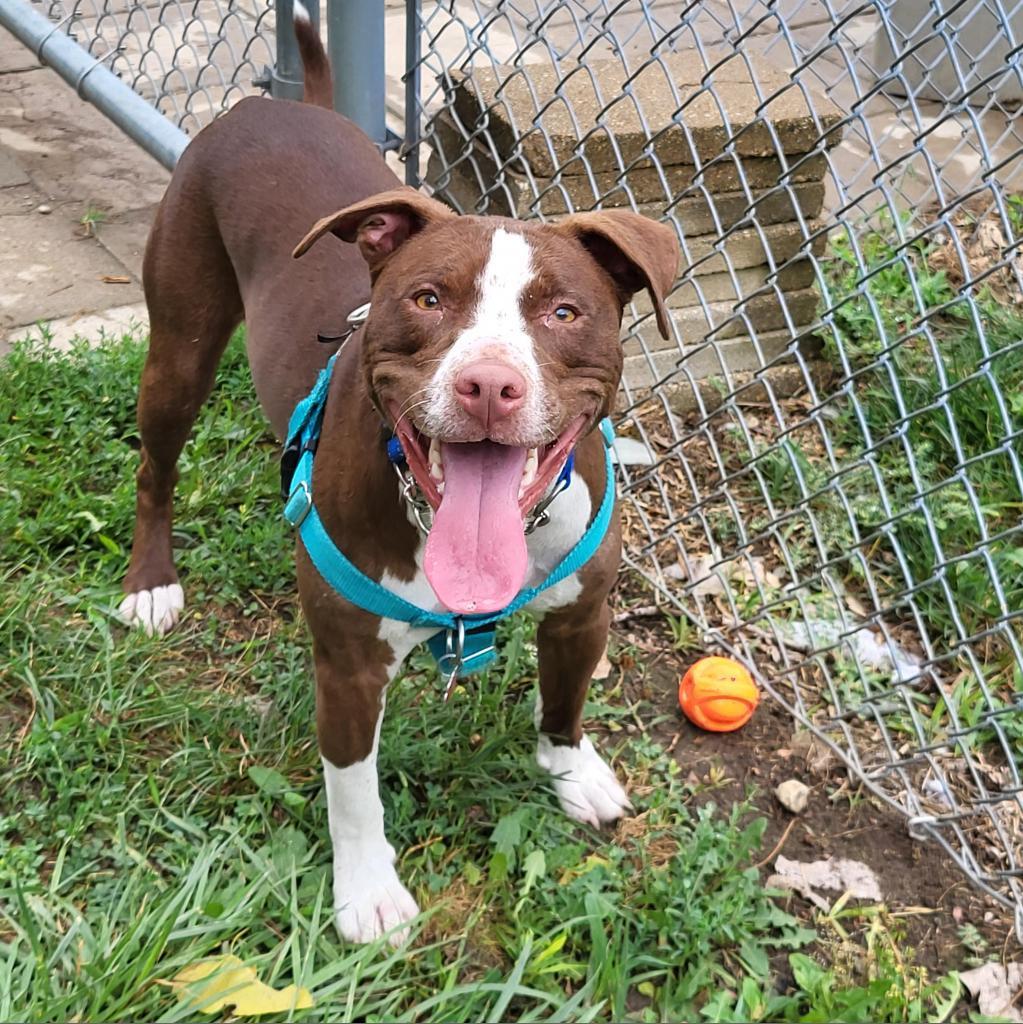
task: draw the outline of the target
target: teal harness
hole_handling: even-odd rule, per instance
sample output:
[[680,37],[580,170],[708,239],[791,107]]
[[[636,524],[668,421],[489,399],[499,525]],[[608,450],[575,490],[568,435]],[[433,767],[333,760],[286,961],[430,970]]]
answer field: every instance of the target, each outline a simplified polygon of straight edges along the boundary
[[521,590],[508,606],[497,612],[484,615],[461,615],[421,608],[392,592],[360,571],[334,543],[317,513],[312,494],[313,461],[321,431],[329,387],[339,350],[323,369],[308,396],[299,403],[289,421],[287,441],[281,463],[285,518],[296,529],[310,560],[324,581],[345,600],[379,617],[405,622],[413,627],[435,630],[428,642],[442,672],[449,674],[445,693],[449,694],[459,674],[479,671],[496,657],[495,636],[496,623],[529,604],[545,591],[579,570],[597,551],[610,525],[615,499],[615,486],[611,453],[615,433],[608,418],[598,424],[605,444],[606,485],[601,504],[583,535],[540,585]]

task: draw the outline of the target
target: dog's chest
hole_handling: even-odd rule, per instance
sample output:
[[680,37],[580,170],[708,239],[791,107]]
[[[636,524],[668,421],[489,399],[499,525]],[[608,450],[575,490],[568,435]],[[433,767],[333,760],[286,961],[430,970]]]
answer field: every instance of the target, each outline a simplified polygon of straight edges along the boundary
[[[540,586],[584,533],[591,517],[592,507],[589,490],[580,475],[575,474],[569,487],[549,506],[549,521],[527,537],[529,567],[524,586],[529,589]],[[423,569],[425,540],[420,540],[415,556],[416,570],[412,579],[402,580],[389,573],[384,574],[380,584],[398,596],[420,607],[434,611],[443,612]],[[526,606],[526,610],[538,615],[570,605],[577,600],[582,590],[581,580],[577,571],[550,587]],[[413,629],[403,622],[381,620],[379,636],[392,647],[396,659],[399,663],[413,648],[427,639],[435,629]]]

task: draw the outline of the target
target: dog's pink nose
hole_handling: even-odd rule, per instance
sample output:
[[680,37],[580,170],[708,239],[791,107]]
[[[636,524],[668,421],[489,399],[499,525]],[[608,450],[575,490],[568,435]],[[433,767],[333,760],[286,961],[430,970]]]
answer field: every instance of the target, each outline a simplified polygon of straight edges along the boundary
[[466,367],[457,374],[454,387],[459,401],[468,413],[487,427],[507,417],[523,406],[527,392],[527,385],[523,375],[506,363],[495,360],[481,360]]

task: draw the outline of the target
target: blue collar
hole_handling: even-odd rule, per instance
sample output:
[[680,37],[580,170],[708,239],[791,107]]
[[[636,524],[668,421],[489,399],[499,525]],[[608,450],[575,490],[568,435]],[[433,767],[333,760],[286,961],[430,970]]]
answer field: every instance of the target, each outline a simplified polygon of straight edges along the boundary
[[421,608],[393,593],[360,571],[337,547],[326,530],[315,508],[312,491],[313,461],[322,426],[325,406],[337,353],[320,374],[309,395],[298,404],[289,421],[288,438],[281,460],[282,490],[285,497],[284,517],[297,529],[308,556],[325,582],[347,601],[379,617],[406,622],[416,628],[431,628],[436,631],[429,644],[442,670],[449,673],[448,693],[460,673],[476,671],[495,659],[494,625],[536,599],[542,593],[579,570],[596,553],[610,526],[615,500],[615,485],[611,453],[615,433],[608,418],[598,424],[605,444],[606,489],[597,512],[582,536],[540,585],[522,590],[507,607],[493,614],[463,616]]

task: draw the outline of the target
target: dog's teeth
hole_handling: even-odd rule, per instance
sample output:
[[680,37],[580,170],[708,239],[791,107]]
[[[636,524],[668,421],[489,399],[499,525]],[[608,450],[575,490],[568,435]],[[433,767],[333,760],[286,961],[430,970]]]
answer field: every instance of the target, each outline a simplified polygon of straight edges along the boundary
[[429,451],[429,468],[431,477],[437,481],[442,481],[444,477],[440,443],[432,438]]
[[532,448],[528,450],[527,459],[523,471],[519,489],[519,498],[523,495],[527,488],[532,484],[536,477],[538,465],[538,452],[536,448]]
[[529,450],[523,471],[522,480],[523,485],[528,485],[535,479],[538,466],[538,453],[536,447]]
[[439,480],[436,485],[438,494],[443,495],[444,491],[444,484],[443,480]]

